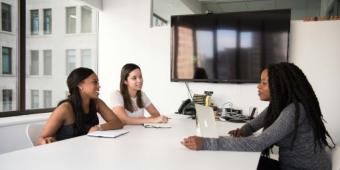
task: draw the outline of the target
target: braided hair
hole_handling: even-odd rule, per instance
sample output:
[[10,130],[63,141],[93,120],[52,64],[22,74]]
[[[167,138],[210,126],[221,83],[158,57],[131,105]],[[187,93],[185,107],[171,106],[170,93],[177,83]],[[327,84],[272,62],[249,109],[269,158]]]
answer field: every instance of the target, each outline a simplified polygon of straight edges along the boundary
[[[283,63],[273,64],[267,68],[268,72],[269,81],[270,97],[270,101],[265,119],[264,129],[268,128],[279,116],[282,110],[290,104],[294,104],[295,108],[295,119],[294,123],[295,127],[293,133],[293,139],[291,143],[291,149],[293,148],[293,144],[296,138],[296,137],[301,109],[298,103],[302,104],[305,110],[307,119],[309,123],[312,127],[314,136],[314,151],[316,146],[322,147],[327,146],[330,148],[334,148],[335,145],[323,122],[324,121],[319,104],[318,100],[311,85],[307,79],[304,73],[295,65],[291,63],[281,62]],[[274,146],[270,146],[263,151],[263,155],[269,155],[269,150]],[[327,140],[328,136],[334,146],[330,146]]]

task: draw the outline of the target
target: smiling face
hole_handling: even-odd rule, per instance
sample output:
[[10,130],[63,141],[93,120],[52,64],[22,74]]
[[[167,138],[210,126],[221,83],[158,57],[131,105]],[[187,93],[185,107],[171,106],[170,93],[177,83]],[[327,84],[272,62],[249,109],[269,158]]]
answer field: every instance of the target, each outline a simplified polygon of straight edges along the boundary
[[268,70],[266,69],[262,71],[261,76],[261,80],[257,87],[258,89],[258,94],[261,100],[264,101],[270,101],[270,94],[269,83]]
[[137,68],[137,69],[132,70],[128,75],[127,78],[124,82],[124,84],[128,87],[126,88],[130,91],[137,91],[142,89],[143,83],[143,79],[142,75],[141,70]]
[[98,98],[99,92],[100,87],[99,82],[97,75],[93,73],[81,82],[78,86],[80,90],[80,93],[92,99]]

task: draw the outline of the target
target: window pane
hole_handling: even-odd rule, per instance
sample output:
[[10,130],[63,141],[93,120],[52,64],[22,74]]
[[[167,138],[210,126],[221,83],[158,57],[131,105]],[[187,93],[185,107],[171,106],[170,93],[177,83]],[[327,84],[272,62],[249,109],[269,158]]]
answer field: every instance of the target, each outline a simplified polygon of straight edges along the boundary
[[66,75],[68,75],[72,70],[76,68],[76,56],[75,52],[77,51],[74,50],[66,50]]
[[12,49],[7,47],[2,47],[2,73],[5,74],[12,74]]
[[39,34],[39,11],[37,10],[32,10],[30,11],[31,19],[31,33],[32,35],[36,35]]
[[52,75],[52,50],[44,50],[43,53],[44,57],[44,61],[43,64],[44,62],[43,68],[44,66],[44,71],[43,69],[44,73],[42,74],[47,75]]
[[31,50],[31,54],[30,67],[30,75],[38,75],[39,73],[39,51],[37,50]]
[[44,99],[44,108],[51,108],[52,106],[52,91],[50,90],[45,90],[43,91]]
[[82,27],[81,28],[81,32],[84,33],[91,32],[92,22],[92,12],[91,8],[90,8],[87,6],[82,6],[81,9],[81,23]]
[[11,15],[11,5],[5,3],[1,3],[1,16],[2,26],[2,30],[5,31],[11,32],[11,26],[12,22]]
[[2,99],[3,107],[3,111],[12,111],[13,107],[12,109],[12,101],[13,103],[12,95],[13,97],[12,90],[10,89],[3,89],[2,92]]
[[91,50],[89,49],[83,49],[85,50],[81,50],[81,66],[83,67],[92,68],[91,60],[92,60],[91,54]]
[[17,57],[18,37],[18,14],[17,16],[18,8],[18,0],[1,0],[0,3],[0,112],[17,111],[17,103],[18,99],[16,95],[18,90],[17,65],[17,61],[18,61]]
[[77,20],[76,11],[76,7],[66,7],[66,33],[76,33],[76,18]]
[[35,109],[39,108],[39,90],[30,90],[31,92],[31,109]]
[[52,24],[52,15],[51,11],[53,10],[49,9],[44,9],[44,34],[51,34]]
[[[66,91],[68,91],[66,80],[69,73],[75,68],[81,66],[82,62],[82,55],[81,50],[86,49],[90,50],[92,68],[96,71],[97,55],[97,25],[91,25],[92,30],[91,34],[85,34],[80,36],[73,33],[81,33],[81,8],[87,4],[77,0],[57,1],[59,0],[26,0],[26,14],[26,21],[30,22],[31,18],[31,10],[36,10],[38,15],[39,20],[42,24],[39,32],[39,36],[31,36],[31,27],[29,23],[27,24],[26,49],[26,88],[26,94],[24,95],[26,98],[26,109],[40,109],[54,107],[62,100],[66,98]],[[97,20],[98,13],[95,9],[91,9],[92,23],[98,23]],[[31,90],[39,90],[39,92],[31,92]]]

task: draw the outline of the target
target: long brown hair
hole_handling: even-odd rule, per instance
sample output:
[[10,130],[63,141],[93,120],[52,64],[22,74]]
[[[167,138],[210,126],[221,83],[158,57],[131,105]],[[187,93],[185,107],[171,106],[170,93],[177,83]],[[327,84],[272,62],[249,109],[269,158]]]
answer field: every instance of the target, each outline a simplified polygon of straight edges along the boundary
[[[135,110],[132,104],[131,98],[129,94],[127,84],[126,86],[125,81],[127,81],[127,79],[130,73],[131,72],[136,69],[140,69],[141,68],[137,65],[132,63],[128,63],[123,66],[121,70],[120,89],[120,91],[123,97],[124,104],[124,108],[129,111],[131,112],[135,111]],[[137,93],[137,105],[139,108],[143,108],[144,106],[142,100],[142,95],[140,90],[138,90]]]

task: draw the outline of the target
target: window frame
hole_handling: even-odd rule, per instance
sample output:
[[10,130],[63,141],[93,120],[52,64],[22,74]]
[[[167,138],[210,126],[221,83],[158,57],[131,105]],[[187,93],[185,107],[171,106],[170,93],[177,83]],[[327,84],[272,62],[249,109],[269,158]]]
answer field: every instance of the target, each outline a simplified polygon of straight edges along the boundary
[[[12,25],[12,5],[4,2],[2,2],[0,3],[1,7],[0,5],[1,9],[1,29],[2,31],[11,32],[13,31],[12,28],[13,30]],[[6,6],[10,8],[8,8],[9,10],[9,20],[10,21],[5,20],[4,19],[2,13],[3,13],[3,6]],[[7,30],[3,29],[5,24],[4,25],[4,21],[6,24],[6,21],[8,22],[7,24],[9,25],[7,25],[9,28],[9,30]]]
[[16,107],[14,111],[8,111],[0,112],[0,118],[3,117],[19,116],[24,115],[35,114],[52,112],[53,111],[55,107],[49,108],[35,109],[31,109],[29,110],[25,108],[26,106],[26,102],[25,97],[26,91],[25,87],[26,83],[26,76],[25,78],[26,70],[26,1],[24,0],[19,0],[17,1],[18,7],[18,16],[18,33],[17,37],[18,41],[17,46],[17,54],[18,58],[17,65],[17,82],[18,88],[16,93],[17,99],[17,109]]

